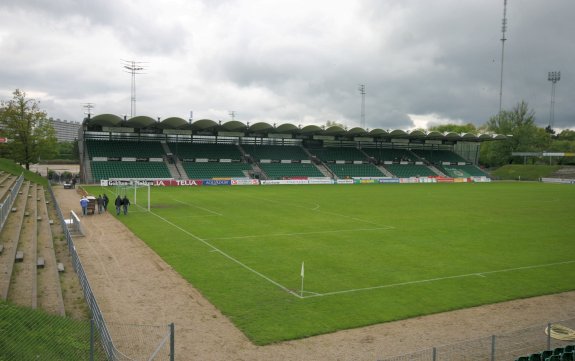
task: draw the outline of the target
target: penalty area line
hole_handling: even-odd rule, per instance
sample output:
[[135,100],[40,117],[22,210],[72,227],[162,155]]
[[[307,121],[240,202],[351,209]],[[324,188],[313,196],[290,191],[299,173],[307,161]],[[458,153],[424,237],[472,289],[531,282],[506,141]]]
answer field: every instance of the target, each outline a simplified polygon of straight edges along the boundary
[[170,221],[163,217],[153,212],[148,212],[157,217],[166,223],[179,230],[200,242],[211,248],[211,252],[217,252],[226,258],[234,262],[249,271],[253,273],[274,285],[292,295],[298,298],[304,298],[298,294],[277,282],[243,263],[230,255],[229,255],[205,240],[195,235]]
[[445,280],[469,277],[475,276],[476,277],[485,277],[490,274],[502,273],[515,271],[549,267],[560,265],[575,263],[575,259],[570,261],[566,261],[546,264],[528,266],[483,272],[478,272],[466,274],[419,280],[403,282],[399,283],[384,285],[362,288],[337,291],[322,293],[318,293],[306,296],[303,296],[303,298],[319,297],[336,295],[350,293],[397,287],[408,285],[428,283]]

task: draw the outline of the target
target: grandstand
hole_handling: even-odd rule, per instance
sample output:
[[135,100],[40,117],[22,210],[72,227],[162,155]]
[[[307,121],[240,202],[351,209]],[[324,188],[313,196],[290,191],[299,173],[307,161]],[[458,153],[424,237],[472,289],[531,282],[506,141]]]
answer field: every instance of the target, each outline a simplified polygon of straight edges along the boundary
[[[349,132],[336,126],[325,129],[315,126],[297,127],[290,124],[282,124],[276,127],[265,123],[257,123],[251,126],[235,121],[222,124],[206,119],[192,123],[180,118],[170,118],[158,122],[149,117],[139,116],[127,120],[108,113],[85,119],[79,135],[82,181],[92,183],[107,179],[147,179],[170,178],[176,179],[245,178],[278,179],[324,177],[338,179],[373,177],[424,177],[429,176],[468,177],[487,176],[477,166],[479,144],[484,141],[502,139],[504,136],[441,134],[433,131],[427,135],[418,130],[410,133],[398,130],[390,131],[375,129],[368,131],[353,127]],[[461,145],[465,145],[467,152],[460,152]]]

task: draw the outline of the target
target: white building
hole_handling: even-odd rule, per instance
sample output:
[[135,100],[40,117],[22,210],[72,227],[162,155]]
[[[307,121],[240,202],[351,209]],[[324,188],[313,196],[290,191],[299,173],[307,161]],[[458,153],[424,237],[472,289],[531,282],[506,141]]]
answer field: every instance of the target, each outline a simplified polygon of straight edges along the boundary
[[57,139],[59,142],[66,141],[74,141],[78,139],[78,133],[80,126],[81,128],[81,123],[76,122],[57,119],[50,119],[55,130]]

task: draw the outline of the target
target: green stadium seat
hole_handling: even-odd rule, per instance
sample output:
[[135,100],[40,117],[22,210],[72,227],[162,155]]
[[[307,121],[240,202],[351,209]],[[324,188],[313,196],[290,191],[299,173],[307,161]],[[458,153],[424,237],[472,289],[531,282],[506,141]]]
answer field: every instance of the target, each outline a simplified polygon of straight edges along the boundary
[[563,361],[573,361],[575,360],[573,352],[562,352],[560,360]]
[[564,348],[562,347],[558,347],[553,350],[553,355],[560,355],[564,352]]
[[541,360],[544,361],[548,358],[553,354],[553,351],[551,350],[546,350],[541,352]]
[[552,355],[547,358],[546,357],[546,361],[560,361],[561,359],[560,355]]
[[528,361],[543,361],[540,353],[534,353],[529,356]]
[[575,345],[567,345],[565,348],[564,352],[575,352]]

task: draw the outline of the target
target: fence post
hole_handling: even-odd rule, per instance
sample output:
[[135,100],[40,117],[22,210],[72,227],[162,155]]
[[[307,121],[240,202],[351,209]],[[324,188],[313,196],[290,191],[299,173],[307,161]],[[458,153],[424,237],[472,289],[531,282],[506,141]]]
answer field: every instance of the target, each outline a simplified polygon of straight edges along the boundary
[[432,360],[435,361],[436,361],[437,353],[437,351],[436,347],[433,347],[432,354]]
[[173,321],[170,325],[170,361],[175,361],[175,327]]
[[548,323],[547,328],[547,350],[550,350],[551,348],[551,329],[552,323]]
[[494,335],[492,335],[491,346],[491,361],[495,361],[496,342],[496,336]]
[[94,321],[92,317],[90,320],[90,361],[94,361]]

